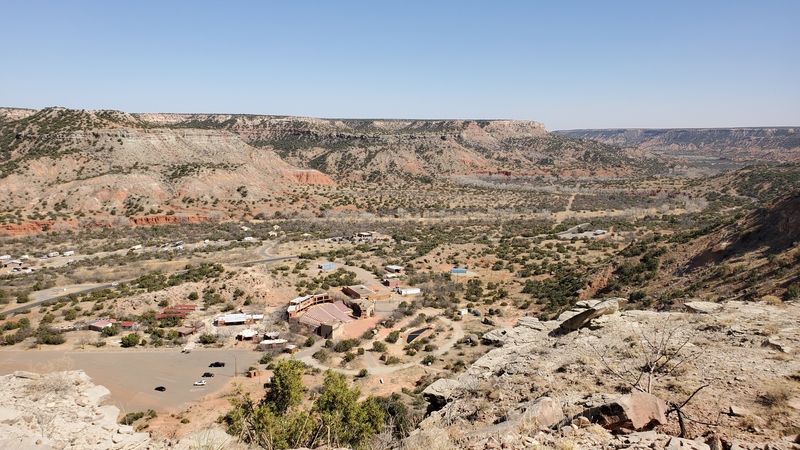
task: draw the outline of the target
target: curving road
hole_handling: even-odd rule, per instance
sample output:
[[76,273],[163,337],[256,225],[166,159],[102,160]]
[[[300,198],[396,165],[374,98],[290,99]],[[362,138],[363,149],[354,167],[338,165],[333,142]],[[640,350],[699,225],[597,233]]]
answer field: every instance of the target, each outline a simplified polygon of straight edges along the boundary
[[[325,341],[321,340],[310,348],[297,353],[295,357],[308,365],[323,370],[331,369],[340,373],[350,375],[357,375],[359,370],[339,368],[322,364],[315,360],[311,355],[319,349]],[[365,357],[369,366],[367,370],[369,374],[377,375],[381,375],[390,373],[419,365],[421,361],[412,362],[396,365],[389,366],[377,364],[371,352],[367,351]],[[463,327],[457,323],[443,317],[437,318],[453,328],[454,336],[446,343],[441,347],[431,354],[437,357],[450,350],[455,343],[464,337]],[[366,343],[364,347],[369,347],[374,340]]]
[[[12,314],[36,307],[47,301],[53,301],[74,294],[79,294],[96,290],[110,288],[116,283],[130,283],[136,279],[125,279],[113,282],[94,284],[82,284],[61,286],[34,292],[29,295],[32,301],[0,312],[0,314]],[[271,242],[267,242],[256,250],[257,255],[263,257],[259,259],[229,264],[233,266],[241,266],[249,264],[266,263],[294,259],[298,257],[296,255],[282,256],[273,256],[267,252],[276,245]],[[191,245],[200,245],[198,244],[188,244]]]

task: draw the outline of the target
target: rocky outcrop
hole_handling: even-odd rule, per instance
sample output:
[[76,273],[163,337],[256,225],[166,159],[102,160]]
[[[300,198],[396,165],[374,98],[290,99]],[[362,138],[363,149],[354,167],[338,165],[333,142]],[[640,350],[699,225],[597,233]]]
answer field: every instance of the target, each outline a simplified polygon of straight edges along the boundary
[[[748,448],[774,448],[791,448],[790,441],[783,442],[780,434],[759,426],[751,431],[740,428],[743,420],[761,420],[770,413],[758,399],[763,391],[786,385],[800,370],[800,362],[792,358],[800,341],[800,332],[796,326],[800,313],[799,305],[787,302],[777,306],[761,303],[731,301],[723,304],[721,310],[713,314],[694,314],[632,310],[603,315],[590,320],[585,326],[569,333],[557,333],[562,322],[520,317],[516,326],[499,328],[483,333],[482,343],[493,347],[452,381],[437,381],[430,393],[436,392],[437,405],[420,426],[426,431],[439,430],[471,449],[522,448],[541,446],[560,447],[566,440],[576,448],[649,448],[663,450],[667,448],[723,448]],[[679,372],[655,374],[652,380],[653,395],[638,392],[621,396],[634,385],[647,351],[647,340],[667,343],[663,348],[684,356]],[[675,388],[688,387],[689,391],[708,383],[683,410],[694,419],[720,424],[713,428],[716,438],[682,439],[662,433],[679,434],[676,416],[665,417],[666,406],[663,400],[683,402],[690,393],[676,392]],[[544,396],[569,413],[569,418],[549,427],[539,428],[533,420],[522,420],[523,414]],[[581,302],[571,314],[577,316],[602,305],[593,300]],[[788,405],[783,426],[800,420],[799,412]],[[711,429],[689,424],[693,436],[700,436]],[[746,419],[729,413],[729,406],[735,404],[737,414],[749,409]],[[658,431],[631,433],[635,429],[645,430],[653,427]],[[623,377],[627,370],[635,377],[626,381]],[[771,325],[771,336],[765,336],[766,324]],[[613,437],[601,428],[620,434]]]
[[698,301],[693,301],[684,303],[685,308],[690,312],[704,314],[713,314],[722,311],[723,305],[717,303]]
[[435,408],[444,406],[450,399],[456,391],[462,387],[461,383],[459,381],[450,379],[439,379],[427,387],[423,391],[424,398]]
[[148,446],[154,449],[166,448],[159,443],[151,441],[149,434],[136,432],[132,427],[117,424],[120,408],[102,404],[110,398],[110,392],[104,386],[95,386],[83,371],[47,373],[40,376],[26,371],[0,377],[0,431],[0,448],[51,449],[80,449],[84,448],[111,449],[142,448]]
[[318,185],[329,185],[327,186],[335,185],[335,182],[326,175],[316,170],[285,170],[281,172],[283,177],[296,183]]
[[601,316],[615,313],[619,310],[620,302],[626,300],[621,298],[613,298],[601,302],[585,310],[577,312],[573,315],[569,316],[565,316],[560,326],[560,331],[566,333],[577,330],[585,326],[592,320]]
[[48,229],[54,222],[52,221],[29,221],[19,224],[6,224],[0,225],[0,236],[20,236],[39,233]]
[[666,424],[666,404],[660,399],[650,394],[642,392],[637,392],[620,397],[614,401],[601,406],[585,410],[581,415],[593,423],[597,423],[609,430],[617,430],[623,428],[636,431],[649,430],[656,426]]
[[153,226],[184,223],[204,223],[213,222],[213,220],[208,217],[202,216],[184,216],[186,215],[176,216],[156,215],[154,216],[134,217],[130,219],[132,224],[138,226]]
[[215,426],[206,427],[179,440],[152,437],[149,433],[137,431],[133,426],[119,424],[120,409],[109,403],[112,395],[107,388],[94,384],[82,370],[42,374],[20,371],[0,377],[0,450],[75,450],[94,449],[117,450],[161,450],[172,449],[185,450],[205,448],[243,449],[234,438]]

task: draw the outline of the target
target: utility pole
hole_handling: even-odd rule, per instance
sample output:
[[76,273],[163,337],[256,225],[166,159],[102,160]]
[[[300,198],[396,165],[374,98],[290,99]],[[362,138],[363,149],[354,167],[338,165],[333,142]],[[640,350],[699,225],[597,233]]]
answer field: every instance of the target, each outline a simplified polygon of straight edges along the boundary
[[234,357],[234,373],[233,377],[235,378],[237,375],[237,362],[235,354]]

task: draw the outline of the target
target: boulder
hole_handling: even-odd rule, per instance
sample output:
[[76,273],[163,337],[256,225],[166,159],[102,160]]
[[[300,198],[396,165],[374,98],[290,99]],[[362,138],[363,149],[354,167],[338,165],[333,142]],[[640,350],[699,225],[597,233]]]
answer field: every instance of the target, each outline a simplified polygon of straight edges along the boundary
[[738,405],[730,405],[729,410],[729,414],[732,416],[740,417],[744,417],[748,416],[752,414],[751,411],[745,408],[737,406]]
[[572,308],[574,309],[567,310],[561,313],[556,319],[557,321],[562,322],[566,321],[586,311],[584,309]]
[[540,397],[527,407],[522,416],[522,420],[530,423],[535,422],[540,427],[550,427],[562,421],[565,417],[563,410],[560,405],[550,397]]
[[587,300],[578,301],[575,306],[578,308],[586,309],[591,308],[595,306],[600,303],[601,303],[601,300],[594,299],[591,299]]
[[680,437],[672,437],[669,442],[665,448],[665,450],[710,450],[710,447],[706,443],[693,440],[678,438]]
[[684,305],[689,312],[701,314],[711,314],[719,312],[723,310],[723,305],[716,303],[711,302],[695,301],[684,303]]
[[638,430],[649,430],[658,425],[666,423],[666,404],[661,400],[653,395],[642,392],[635,392],[621,397],[611,402],[601,406],[585,410],[582,414],[592,422],[597,423],[609,430],[616,430],[622,428]]
[[87,400],[90,404],[98,405],[107,400],[111,399],[111,394],[109,390],[105,387],[101,385],[95,385],[85,391],[85,395]]
[[587,324],[593,319],[600,316],[614,313],[618,311],[620,302],[619,299],[614,298],[606,300],[563,321],[560,326],[561,330],[566,333],[580,329]]
[[547,327],[535,317],[525,316],[527,317],[522,317],[518,319],[517,326],[530,328],[539,331],[544,331]]
[[448,379],[439,379],[427,387],[422,393],[428,402],[435,408],[440,408],[447,404],[448,401],[452,396],[454,392],[462,387],[462,383],[456,380]]
[[767,339],[762,345],[765,347],[771,348],[779,351],[783,353],[789,353],[792,351],[792,347],[784,340],[779,337],[774,336]]

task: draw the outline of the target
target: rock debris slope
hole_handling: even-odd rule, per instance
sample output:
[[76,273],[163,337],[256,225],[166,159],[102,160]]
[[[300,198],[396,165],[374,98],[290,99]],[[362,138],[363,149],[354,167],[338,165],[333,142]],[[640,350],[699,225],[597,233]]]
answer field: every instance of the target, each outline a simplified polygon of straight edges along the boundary
[[[624,299],[613,299],[602,302],[589,300],[555,320],[544,322],[528,317],[520,318],[517,326],[492,330],[483,335],[483,343],[497,346],[454,379],[439,379],[423,392],[434,410],[410,439],[424,443],[445,435],[455,446],[467,448],[527,448],[538,445],[561,446],[566,438],[579,448],[718,448],[717,444],[732,448],[791,448],[800,431],[800,366],[796,350],[800,340],[800,305],[733,302],[723,304],[687,303],[695,313],[624,310]],[[682,409],[685,439],[679,439],[681,428],[675,408],[693,397]],[[589,318],[579,323],[571,319],[577,317]]]

